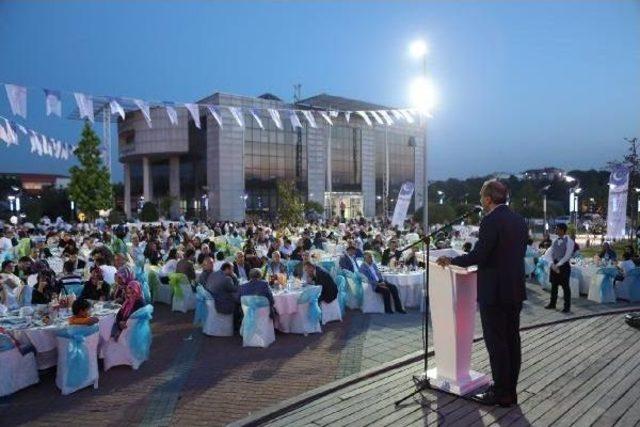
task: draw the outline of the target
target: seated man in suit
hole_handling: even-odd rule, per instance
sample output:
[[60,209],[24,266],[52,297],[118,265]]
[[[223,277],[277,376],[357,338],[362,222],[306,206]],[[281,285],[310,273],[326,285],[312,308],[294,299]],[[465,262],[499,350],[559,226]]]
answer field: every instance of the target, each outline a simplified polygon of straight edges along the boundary
[[304,270],[308,279],[309,284],[322,286],[322,291],[318,300],[326,303],[330,303],[336,299],[338,294],[338,289],[334,280],[328,272],[322,268],[315,265],[312,262],[308,261],[304,263]]
[[406,313],[400,300],[397,288],[395,285],[385,282],[382,276],[374,262],[373,257],[371,252],[367,251],[364,255],[364,261],[360,267],[360,273],[364,275],[375,292],[381,294],[383,298],[386,313],[393,313],[391,306],[391,296],[393,299],[394,305],[397,312],[404,314]]
[[398,250],[398,242],[395,240],[391,240],[388,248],[385,249],[382,254],[381,265],[386,266],[390,264],[393,259],[395,263],[402,260],[402,252]]
[[248,281],[249,266],[245,263],[245,254],[239,250],[236,254],[236,258],[233,264],[234,273],[239,280],[243,280]]
[[234,325],[239,326],[241,318],[241,312],[239,304],[239,292],[237,279],[233,273],[232,263],[224,262],[220,269],[209,274],[206,280],[205,288],[213,295],[216,311],[222,314],[234,314]]
[[356,252],[357,248],[353,245],[349,245],[346,250],[344,255],[340,258],[339,263],[340,268],[350,271],[354,273],[358,270],[358,266],[356,262]]
[[249,271],[249,281],[241,286],[240,285],[239,297],[253,295],[263,296],[267,298],[270,304],[271,317],[273,318],[274,312],[273,305],[274,307],[274,299],[270,288],[268,282],[262,279],[262,272],[259,268],[254,268]]

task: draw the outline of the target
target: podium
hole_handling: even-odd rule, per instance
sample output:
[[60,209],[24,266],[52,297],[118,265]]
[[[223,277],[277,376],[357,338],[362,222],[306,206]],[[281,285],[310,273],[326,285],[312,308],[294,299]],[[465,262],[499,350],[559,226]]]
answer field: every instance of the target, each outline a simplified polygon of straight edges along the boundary
[[465,395],[489,383],[489,376],[470,369],[472,345],[475,327],[476,300],[477,288],[475,267],[465,268],[453,266],[443,268],[434,263],[439,256],[455,257],[463,252],[452,249],[430,251],[429,290],[430,317],[433,329],[436,367],[427,371],[431,386],[456,395]]

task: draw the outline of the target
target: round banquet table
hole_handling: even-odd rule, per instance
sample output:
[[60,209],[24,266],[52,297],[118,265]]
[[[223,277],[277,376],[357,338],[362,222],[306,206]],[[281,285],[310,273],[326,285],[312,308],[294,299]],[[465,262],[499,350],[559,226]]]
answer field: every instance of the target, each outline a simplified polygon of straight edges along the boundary
[[398,289],[399,296],[402,303],[405,308],[420,307],[422,300],[422,294],[424,279],[424,270],[417,270],[419,271],[405,272],[382,272],[383,279],[391,284],[395,285]]

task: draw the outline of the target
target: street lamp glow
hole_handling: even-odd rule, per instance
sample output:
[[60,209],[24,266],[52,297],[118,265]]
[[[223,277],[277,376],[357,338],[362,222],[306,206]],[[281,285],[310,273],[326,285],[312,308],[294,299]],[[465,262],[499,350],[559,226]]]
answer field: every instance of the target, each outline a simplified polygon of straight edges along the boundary
[[410,97],[412,106],[420,111],[421,113],[426,114],[430,113],[437,104],[437,97],[434,85],[430,80],[424,77],[417,77],[412,83],[410,89]]
[[577,180],[575,178],[568,175],[566,176],[565,177],[565,181],[569,183],[571,183]]
[[428,49],[427,48],[426,42],[423,40],[419,39],[411,43],[409,47],[409,51],[412,57],[416,58],[420,58],[424,57],[427,53]]

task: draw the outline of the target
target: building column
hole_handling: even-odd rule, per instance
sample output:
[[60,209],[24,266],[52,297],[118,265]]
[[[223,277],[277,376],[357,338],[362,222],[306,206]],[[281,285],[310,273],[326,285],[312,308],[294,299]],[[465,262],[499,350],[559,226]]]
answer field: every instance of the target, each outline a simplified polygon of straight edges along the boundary
[[131,186],[130,167],[129,163],[124,162],[124,210],[126,218],[131,218]]
[[174,156],[169,159],[169,187],[170,195],[173,200],[170,213],[172,218],[177,219],[180,215],[180,209],[179,211],[180,203],[180,159],[178,156]]
[[152,180],[151,167],[149,158],[145,156],[143,159],[143,196],[145,202],[152,201],[153,197],[153,185]]

